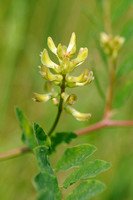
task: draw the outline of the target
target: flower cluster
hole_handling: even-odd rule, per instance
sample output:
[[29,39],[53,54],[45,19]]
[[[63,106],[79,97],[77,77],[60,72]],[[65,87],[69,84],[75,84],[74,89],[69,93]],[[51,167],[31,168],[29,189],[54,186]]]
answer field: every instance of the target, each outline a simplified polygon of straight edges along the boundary
[[101,45],[103,47],[104,51],[107,55],[113,57],[111,58],[116,59],[121,48],[125,40],[123,37],[117,36],[113,37],[112,35],[107,35],[107,34],[103,32],[100,37]]
[[[63,101],[64,103],[64,108],[67,112],[71,114],[78,120],[82,121],[87,120],[90,118],[91,114],[89,113],[81,113],[75,110],[71,105],[75,103],[77,98],[75,94],[68,95],[65,91],[66,86],[67,87],[71,88],[76,87],[83,86],[89,83],[94,79],[93,74],[93,72],[87,69],[80,75],[76,77],[69,74],[75,69],[75,68],[84,62],[88,54],[88,49],[86,48],[80,48],[79,52],[76,58],[72,59],[71,58],[75,55],[76,51],[76,37],[75,33],[72,33],[72,34],[68,47],[64,46],[65,45],[60,44],[56,47],[51,37],[48,37],[48,46],[51,51],[55,54],[59,61],[59,64],[54,63],[50,58],[46,49],[45,48],[41,54],[41,66],[39,66],[40,70],[40,73],[45,80],[47,80],[46,85],[46,86],[48,93],[46,94],[42,94],[34,93],[35,97],[33,100],[39,102],[45,102],[51,99],[53,103],[59,106],[60,102]],[[61,89],[61,93],[56,92],[52,87],[51,84],[53,84],[58,85]]]

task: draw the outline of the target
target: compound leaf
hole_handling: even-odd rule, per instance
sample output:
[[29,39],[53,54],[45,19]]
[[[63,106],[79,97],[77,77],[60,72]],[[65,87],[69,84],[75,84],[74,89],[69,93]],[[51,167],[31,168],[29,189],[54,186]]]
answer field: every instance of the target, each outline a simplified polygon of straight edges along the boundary
[[59,161],[57,163],[55,167],[56,171],[59,171],[66,170],[72,167],[79,166],[82,164],[85,159],[93,153],[96,149],[97,148],[92,145],[86,144],[82,144],[71,148],[67,148],[66,150]]
[[52,152],[54,149],[54,152],[56,148],[59,144],[64,143],[69,144],[70,143],[72,139],[76,138],[77,136],[75,133],[71,132],[57,132],[56,134],[51,137],[51,146]]
[[67,200],[87,200],[100,193],[106,188],[105,184],[97,180],[88,180],[83,182],[80,185],[74,189],[67,198]]
[[110,163],[107,162],[102,160],[97,160],[93,161],[89,161],[88,163],[86,163],[77,169],[72,172],[66,179],[63,184],[64,189],[65,188],[67,188],[71,185],[77,182],[78,181],[85,179],[94,177],[100,173],[106,170],[110,167]]

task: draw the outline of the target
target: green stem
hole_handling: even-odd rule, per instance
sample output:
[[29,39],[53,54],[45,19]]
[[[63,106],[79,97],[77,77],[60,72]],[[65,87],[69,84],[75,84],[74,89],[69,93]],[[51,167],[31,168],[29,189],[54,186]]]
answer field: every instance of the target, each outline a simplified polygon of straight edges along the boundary
[[62,93],[65,92],[65,76],[64,74],[62,83],[61,88],[60,101],[59,100],[58,112],[55,120],[49,132],[48,133],[49,136],[51,136],[51,135],[55,129],[57,125],[61,115],[63,107],[63,100],[61,96]]

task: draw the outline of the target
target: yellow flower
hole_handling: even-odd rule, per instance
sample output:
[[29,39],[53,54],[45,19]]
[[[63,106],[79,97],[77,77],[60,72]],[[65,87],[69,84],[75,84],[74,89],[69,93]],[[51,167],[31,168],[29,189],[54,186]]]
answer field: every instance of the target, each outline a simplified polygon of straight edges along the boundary
[[[45,102],[51,99],[52,101],[55,105],[59,105],[61,101],[64,101],[65,105],[65,110],[69,113],[76,117],[76,119],[82,121],[87,120],[89,119],[91,115],[90,114],[80,113],[70,106],[71,105],[75,103],[77,98],[75,94],[68,95],[70,94],[65,93],[65,88],[68,87],[72,88],[75,87],[83,86],[89,83],[93,80],[94,80],[93,73],[93,72],[87,69],[80,75],[76,77],[70,75],[71,72],[78,66],[84,62],[87,57],[88,53],[88,49],[86,48],[80,48],[78,54],[76,58],[72,59],[76,52],[76,37],[75,33],[72,33],[68,47],[64,45],[60,44],[56,46],[53,41],[51,37],[48,37],[47,44],[52,53],[54,53],[58,59],[58,64],[57,64],[50,59],[48,52],[45,48],[41,54],[41,60],[40,73],[44,79],[48,81],[48,88],[49,88],[50,85],[50,92],[49,89],[47,94],[42,94],[34,93],[35,97],[33,100],[39,102]],[[57,85],[61,88],[61,93],[57,92],[56,92],[51,88],[51,84],[50,83]],[[57,98],[60,97],[60,100]]]

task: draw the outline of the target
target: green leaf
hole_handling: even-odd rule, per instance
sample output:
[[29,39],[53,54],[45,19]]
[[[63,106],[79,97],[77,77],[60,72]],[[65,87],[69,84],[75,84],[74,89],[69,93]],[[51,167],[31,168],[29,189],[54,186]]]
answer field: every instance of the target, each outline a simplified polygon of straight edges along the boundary
[[130,95],[133,90],[133,81],[131,81],[127,83],[126,84],[118,93],[115,99],[114,106],[114,108],[119,108],[125,103],[127,99]]
[[85,159],[93,153],[96,149],[97,148],[92,145],[86,144],[82,144],[71,148],[67,148],[66,150],[59,161],[57,163],[55,167],[56,171],[59,171],[66,170],[72,167],[79,166],[82,164]]
[[133,19],[132,19],[128,21],[124,27],[120,35],[123,37],[125,37],[126,40],[125,40],[124,44],[130,40],[133,35]]
[[36,138],[37,144],[40,145],[44,145],[49,147],[50,145],[50,139],[49,138],[42,128],[36,123],[34,123],[34,131]]
[[113,22],[114,22],[120,18],[122,17],[122,16],[126,11],[129,7],[133,1],[131,0],[121,0],[117,5],[116,7],[116,4],[113,10],[112,9],[112,14],[111,18]]
[[79,186],[74,189],[67,198],[67,200],[87,200],[100,193],[106,188],[105,184],[97,180],[90,180],[82,182]]
[[98,78],[99,78],[96,72],[95,67],[92,67],[92,69],[95,79],[95,84],[99,93],[99,94],[104,101],[105,101],[105,95],[102,88],[101,89],[101,85]]
[[87,163],[86,163],[77,169],[72,172],[66,179],[63,184],[63,187],[66,188],[67,188],[71,185],[81,180],[82,180],[94,177],[100,173],[106,170],[111,166],[110,163],[109,163],[105,161],[99,160],[94,160],[96,161],[91,161]]
[[104,29],[104,28],[101,22],[100,22],[98,17],[95,17],[97,16],[93,14],[95,13],[93,13],[86,8],[87,7],[82,6],[81,9],[81,10],[88,19],[92,25],[100,31],[103,31]]
[[69,144],[72,140],[73,139],[77,137],[77,135],[75,133],[71,132],[57,132],[56,134],[51,137],[51,146],[52,150],[56,150],[54,149],[60,144],[64,142],[64,143]]
[[58,183],[56,176],[50,175],[52,174],[44,173],[39,173],[39,175],[38,173],[34,179],[34,182],[35,188],[39,191],[38,200],[45,200],[43,199],[50,200],[61,200],[61,195]]
[[16,108],[16,112],[17,118],[20,124],[20,126],[23,132],[22,139],[25,144],[31,149],[35,148],[37,144],[36,143],[34,136],[33,128],[32,127],[29,122],[26,118],[21,110],[17,107]]
[[51,166],[48,155],[49,150],[48,147],[44,146],[40,146],[35,148],[34,147],[34,152],[36,156],[39,168],[41,172],[45,172],[49,173],[53,175],[55,175]]
[[101,11],[103,12],[103,0],[97,0],[98,5]]
[[128,73],[133,70],[133,53],[132,53],[125,59],[124,60],[120,66],[118,70],[116,75],[118,76],[116,77],[119,77]]
[[[97,48],[99,51],[101,57],[103,61],[106,68],[108,68],[108,62],[107,55],[105,54],[103,49],[100,44],[99,39],[99,37],[98,39],[95,32],[93,32],[92,35],[95,41]],[[100,38],[100,35],[99,36]]]

